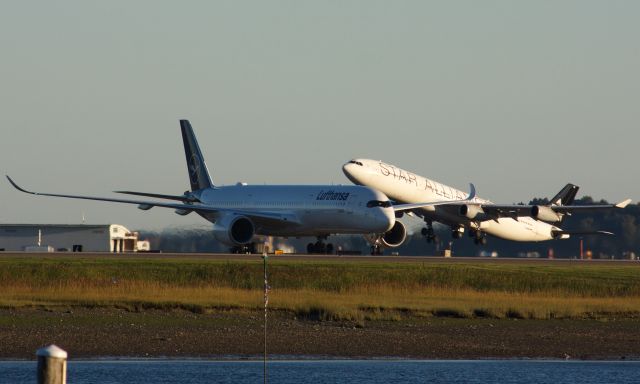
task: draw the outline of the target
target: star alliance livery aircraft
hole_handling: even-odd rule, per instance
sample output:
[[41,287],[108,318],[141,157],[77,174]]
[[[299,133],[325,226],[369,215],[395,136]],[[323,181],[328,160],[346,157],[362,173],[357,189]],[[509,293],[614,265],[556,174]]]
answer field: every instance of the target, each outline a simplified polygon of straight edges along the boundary
[[[396,213],[434,204],[454,203],[450,201],[442,201],[392,206],[387,196],[376,190],[365,186],[317,185],[248,185],[241,183],[231,186],[214,186],[189,121],[181,119],[180,123],[191,189],[181,195],[168,195],[153,193],[122,191],[116,193],[152,198],[156,200],[138,200],[31,192],[19,187],[11,178],[7,177],[14,187],[23,192],[36,195],[135,204],[142,210],[148,210],[153,207],[170,208],[181,216],[194,212],[213,223],[213,234],[216,239],[232,247],[233,251],[252,252],[256,235],[290,237],[313,236],[318,238],[318,242],[309,244],[308,253],[332,253],[333,245],[322,242],[331,234],[363,234],[377,249],[382,245],[400,245],[406,237],[405,227],[395,219]],[[471,198],[475,195],[471,186]]]
[[353,183],[374,188],[382,192],[394,201],[404,204],[422,201],[455,201],[448,203],[418,207],[408,213],[423,217],[426,223],[423,233],[429,242],[434,241],[435,237],[432,225],[434,221],[451,226],[453,239],[462,237],[464,230],[468,229],[476,244],[486,244],[486,233],[504,239],[516,241],[541,241],[569,238],[571,234],[600,234],[611,235],[612,233],[604,231],[576,232],[563,231],[559,226],[565,217],[575,212],[619,208],[623,208],[630,203],[629,199],[614,205],[600,205],[578,206],[572,205],[579,187],[569,183],[546,205],[500,205],[477,197],[469,198],[461,191],[380,161],[365,159],[354,159],[343,165],[343,172]]

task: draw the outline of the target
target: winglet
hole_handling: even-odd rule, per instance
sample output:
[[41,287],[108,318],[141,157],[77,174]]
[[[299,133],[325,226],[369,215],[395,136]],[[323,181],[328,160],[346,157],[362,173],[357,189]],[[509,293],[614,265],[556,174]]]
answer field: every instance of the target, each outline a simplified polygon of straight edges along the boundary
[[616,208],[624,208],[632,201],[631,199],[627,199],[623,201],[616,204],[615,205]]
[[476,194],[476,189],[473,183],[470,183],[469,186],[470,186],[470,190],[469,195],[466,200],[472,200],[475,198]]
[[8,175],[5,175],[8,180],[12,185],[15,188],[20,191],[25,193],[37,195],[37,193],[29,191],[26,190],[17,185]]

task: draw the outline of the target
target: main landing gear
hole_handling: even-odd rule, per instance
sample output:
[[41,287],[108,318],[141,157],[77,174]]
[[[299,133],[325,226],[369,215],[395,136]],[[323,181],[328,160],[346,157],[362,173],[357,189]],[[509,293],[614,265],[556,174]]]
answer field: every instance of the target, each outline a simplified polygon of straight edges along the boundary
[[383,254],[383,247],[379,244],[375,244],[371,246],[371,255],[374,256],[379,256]]
[[323,242],[327,240],[327,236],[322,237],[318,237],[317,242],[313,243],[309,243],[307,246],[307,254],[334,254],[334,247],[332,243],[327,243]]
[[256,253],[256,243],[251,242],[247,244],[235,246],[230,248],[230,252],[234,254],[252,254]]
[[432,222],[428,221],[426,223],[427,227],[423,228],[422,229],[421,231],[422,235],[426,237],[427,244],[428,243],[438,243],[439,239],[437,235],[436,236],[433,227]]
[[460,227],[452,227],[451,234],[452,239],[459,239],[463,237],[464,231],[464,227],[462,226],[458,226]]
[[470,235],[472,238],[473,236],[474,244],[479,245],[486,245],[487,243],[486,234],[483,232],[478,230],[476,231],[470,231]]

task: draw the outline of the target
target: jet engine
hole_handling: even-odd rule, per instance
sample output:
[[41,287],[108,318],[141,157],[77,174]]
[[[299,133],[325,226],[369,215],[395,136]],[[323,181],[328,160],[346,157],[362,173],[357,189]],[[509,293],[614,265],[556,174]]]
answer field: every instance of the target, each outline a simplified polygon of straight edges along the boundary
[[396,220],[392,228],[388,231],[381,235],[364,235],[365,239],[373,246],[380,247],[398,247],[405,241],[407,232],[405,226],[401,222]]
[[531,216],[536,219],[547,222],[560,222],[562,219],[562,215],[554,211],[550,207],[546,206],[533,206],[531,210]]
[[401,245],[405,241],[407,232],[405,226],[400,221],[396,221],[393,227],[389,231],[385,232],[381,239],[382,243],[387,247],[397,247]]
[[466,217],[469,219],[473,219],[480,214],[484,213],[482,209],[479,205],[472,205],[464,204],[466,205],[461,205],[459,209],[459,215],[462,216]]
[[250,243],[255,233],[255,227],[253,223],[249,218],[242,216],[226,215],[219,220],[214,224],[213,231],[214,237],[219,241],[229,245],[244,245]]

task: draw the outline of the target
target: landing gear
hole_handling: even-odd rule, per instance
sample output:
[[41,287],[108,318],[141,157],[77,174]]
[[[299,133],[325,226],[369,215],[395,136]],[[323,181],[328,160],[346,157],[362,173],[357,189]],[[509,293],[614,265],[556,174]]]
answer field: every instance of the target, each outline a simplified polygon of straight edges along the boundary
[[256,253],[256,250],[255,243],[249,243],[247,244],[235,246],[230,248],[230,252],[234,254],[251,254]]
[[323,240],[327,239],[326,235],[325,237],[318,237],[317,242],[313,243],[309,243],[307,246],[307,254],[333,254],[334,250],[334,247],[332,243],[326,244]]
[[477,230],[478,231],[474,231],[470,232],[470,236],[472,236],[474,240],[474,244],[479,245],[486,245],[487,243],[486,235],[484,232]]
[[439,238],[435,234],[433,229],[432,222],[428,221],[426,223],[427,227],[423,228],[421,232],[424,237],[425,235],[427,243],[437,243],[439,242]]
[[383,253],[382,246],[378,244],[376,244],[371,246],[371,255],[376,256],[382,255]]
[[452,232],[451,233],[452,239],[461,239],[464,233],[464,227],[460,226],[461,227],[452,228]]
[[329,243],[328,243],[326,247],[326,250],[327,254],[333,254],[334,252],[334,248],[333,244]]

